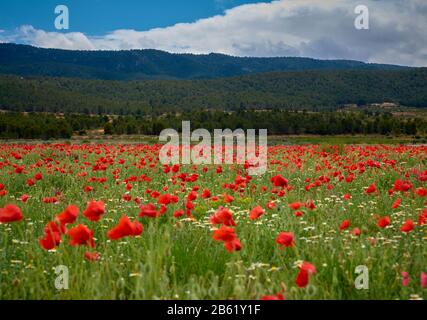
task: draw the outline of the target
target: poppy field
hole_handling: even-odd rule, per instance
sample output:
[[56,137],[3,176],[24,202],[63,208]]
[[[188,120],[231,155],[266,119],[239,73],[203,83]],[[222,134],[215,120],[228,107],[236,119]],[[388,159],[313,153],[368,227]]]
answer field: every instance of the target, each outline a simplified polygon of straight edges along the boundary
[[[280,145],[268,147],[268,170],[263,176],[248,176],[248,165],[162,165],[158,158],[161,144],[1,144],[0,149],[0,299],[337,299],[425,299],[427,280],[426,226],[427,222],[427,146],[391,145]],[[65,266],[68,271],[67,288],[57,288],[57,266]]]

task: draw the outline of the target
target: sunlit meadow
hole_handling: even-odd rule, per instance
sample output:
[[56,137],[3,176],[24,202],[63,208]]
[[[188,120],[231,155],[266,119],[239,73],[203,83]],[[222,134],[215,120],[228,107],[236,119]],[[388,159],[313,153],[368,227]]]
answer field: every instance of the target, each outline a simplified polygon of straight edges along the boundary
[[[295,299],[425,299],[427,252],[426,248],[427,198],[427,146],[372,145],[368,146],[326,146],[318,145],[269,147],[267,172],[259,177],[247,175],[247,165],[163,166],[158,159],[160,145],[98,145],[42,144],[34,145],[0,145],[0,269],[0,299]],[[62,265],[69,269],[68,289],[57,289],[55,268]],[[356,266],[367,266],[369,281],[364,288],[356,288]]]

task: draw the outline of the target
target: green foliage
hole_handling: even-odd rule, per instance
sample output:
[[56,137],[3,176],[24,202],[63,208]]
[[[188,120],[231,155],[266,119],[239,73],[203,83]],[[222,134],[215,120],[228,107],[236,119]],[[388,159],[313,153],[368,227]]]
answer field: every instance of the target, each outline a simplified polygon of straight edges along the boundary
[[104,51],[74,51],[51,49],[44,49],[21,45],[11,44],[0,44],[0,73],[27,76],[55,76],[93,79],[114,80],[169,79],[204,79],[235,76],[253,73],[280,71],[342,69],[388,69],[393,70],[405,68],[391,65],[369,64],[357,61],[341,60],[318,60],[307,58],[285,57],[263,58],[235,57],[218,54],[201,55],[187,54],[174,54],[156,50]]
[[62,116],[50,114],[38,113],[28,113],[2,112],[0,115],[0,138],[5,139],[47,139],[70,138],[73,132],[78,132],[81,134],[85,132],[85,130],[98,128],[103,126],[106,120],[104,117],[91,117],[83,115],[66,115]]
[[13,76],[0,76],[0,108],[8,110],[34,112],[64,112],[68,113],[136,115],[160,115],[166,112],[185,111],[203,109],[236,110],[257,109],[318,110],[335,110],[345,104],[357,103],[362,100],[366,103],[381,103],[386,101],[414,107],[427,107],[427,68],[399,71],[312,71],[263,74],[224,79],[184,81],[180,80],[154,80],[125,82],[58,78],[21,78]]
[[390,114],[372,115],[360,112],[293,112],[277,110],[263,111],[252,110],[233,112],[198,110],[200,111],[187,112],[176,114],[169,113],[157,118],[128,116],[115,118],[112,123],[107,123],[105,127],[106,134],[136,134],[157,135],[165,128],[173,128],[181,132],[182,121],[191,121],[192,129],[205,128],[211,132],[218,128],[228,128],[234,130],[238,128],[246,129],[268,129],[269,135],[308,134],[324,135],[357,134],[378,134],[383,135],[394,134],[411,135],[427,133],[427,122],[422,119],[415,119],[394,117]]
[[131,135],[135,134],[152,135],[158,135],[164,128],[173,128],[181,132],[182,121],[191,121],[192,129],[205,128],[211,132],[218,128],[234,130],[238,128],[246,129],[268,129],[268,134],[273,135],[307,134],[322,135],[351,135],[358,134],[373,135],[405,135],[410,136],[427,134],[427,122],[423,119],[401,118],[385,113],[380,115],[358,112],[294,112],[278,110],[263,111],[251,110],[232,112],[227,112],[215,110],[198,110],[200,111],[177,113],[167,113],[159,117],[143,116],[117,116],[111,117],[94,115],[68,114],[25,113],[7,112],[0,113],[0,138],[13,139],[43,139],[70,138],[72,134],[85,135],[88,130],[104,129],[104,135]]

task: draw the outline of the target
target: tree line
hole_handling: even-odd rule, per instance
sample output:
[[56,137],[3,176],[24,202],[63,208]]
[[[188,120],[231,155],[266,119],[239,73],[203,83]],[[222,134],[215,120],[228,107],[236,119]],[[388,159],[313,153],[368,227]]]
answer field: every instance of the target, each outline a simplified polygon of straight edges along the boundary
[[105,134],[121,135],[126,134],[135,134],[158,135],[164,128],[171,128],[181,131],[182,121],[191,121],[192,130],[199,128],[205,128],[211,132],[215,129],[223,129],[228,128],[234,130],[238,128],[246,129],[268,129],[268,134],[273,135],[307,134],[326,135],[354,134],[407,135],[423,135],[427,133],[427,122],[420,118],[400,118],[388,113],[375,114],[363,112],[304,112],[273,110],[241,110],[234,112],[201,110],[192,112],[176,113],[170,113],[157,117],[120,116],[104,125]]
[[322,111],[338,110],[342,105],[349,104],[363,105],[373,103],[391,102],[410,107],[427,107],[427,67],[393,71],[373,70],[309,71],[267,73],[228,78],[205,80],[164,80],[124,81],[90,80],[67,78],[50,78],[46,77],[26,78],[14,76],[0,76],[0,109],[23,112],[57,112],[91,114],[109,114],[146,116],[150,115],[157,116],[166,112],[191,111],[203,109],[228,110],[274,109]]
[[28,113],[6,112],[0,112],[0,138],[5,139],[50,139],[69,138],[74,134],[85,134],[86,130],[102,128],[108,120],[108,117],[98,116],[77,115],[73,114],[60,115],[41,113]]
[[400,118],[388,113],[350,112],[320,112],[268,110],[242,110],[230,112],[211,110],[198,110],[200,111],[177,113],[166,113],[158,117],[148,116],[107,116],[71,114],[26,113],[6,112],[0,113],[0,138],[7,139],[48,139],[69,138],[74,135],[86,135],[88,130],[94,130],[103,129],[105,135],[130,135],[134,134],[151,135],[159,135],[163,129],[171,128],[181,131],[182,121],[190,121],[192,129],[205,128],[211,132],[215,129],[268,129],[268,134],[273,135],[307,134],[326,135],[354,134],[407,135],[427,135],[427,121],[422,118]]

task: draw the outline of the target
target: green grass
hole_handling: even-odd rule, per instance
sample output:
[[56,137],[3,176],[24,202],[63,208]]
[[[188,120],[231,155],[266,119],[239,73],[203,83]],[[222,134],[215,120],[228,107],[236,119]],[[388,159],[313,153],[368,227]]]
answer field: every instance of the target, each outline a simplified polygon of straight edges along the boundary
[[[268,156],[283,161],[284,165],[271,165],[265,175],[251,179],[257,190],[251,191],[249,186],[241,193],[222,188],[222,183],[232,183],[240,168],[236,166],[226,167],[221,175],[215,174],[215,166],[208,165],[209,171],[205,173],[198,167],[199,181],[186,184],[182,193],[179,184],[170,183],[170,174],[163,174],[161,166],[138,168],[133,165],[145,156],[140,146],[124,146],[124,153],[115,145],[108,154],[89,153],[81,147],[59,146],[36,147],[30,151],[21,146],[2,145],[0,149],[0,181],[8,192],[0,201],[0,207],[13,202],[23,210],[24,221],[0,225],[0,299],[257,299],[264,295],[277,293],[285,286],[285,299],[409,299],[412,294],[422,298],[426,295],[419,282],[420,273],[426,270],[426,226],[418,226],[408,234],[401,233],[400,227],[407,218],[416,220],[426,200],[411,193],[406,194],[397,193],[391,197],[387,193],[396,179],[401,179],[414,168],[425,170],[426,150],[421,147],[378,149],[374,151],[360,146],[367,156],[351,150],[349,146],[293,147],[279,148]],[[55,251],[48,252],[39,247],[38,240],[43,234],[43,227],[68,205],[75,204],[82,212],[91,198],[106,202],[107,213],[99,223],[90,222],[80,214],[77,223],[83,223],[95,231],[96,249],[103,258],[97,262],[84,261],[83,254],[89,248],[69,246],[66,235]],[[126,191],[123,179],[141,174],[150,175],[152,182],[134,182],[130,195],[141,198],[143,203],[156,202],[145,193],[146,188],[164,193],[163,187],[168,185],[170,194],[176,190],[181,202],[169,206],[166,214],[156,219],[137,218],[145,226],[142,236],[114,241],[108,240],[106,232],[116,225],[122,213],[136,219],[139,212],[137,204],[120,199]],[[207,219],[220,204],[232,209],[237,224],[236,232],[242,244],[242,251],[228,253],[221,243],[212,240],[212,228]],[[210,189],[213,195],[232,194],[235,199],[231,205],[202,199],[199,194],[193,214],[196,220],[176,219],[171,214],[181,208],[190,189],[196,185]],[[349,172],[338,162],[361,163],[370,159],[382,163],[381,169],[366,166],[364,174],[354,170],[356,177],[352,183],[340,182],[330,174],[339,170],[346,176]],[[316,266],[318,272],[310,278],[310,286],[299,289],[295,283],[298,261],[308,261]],[[270,178],[278,173],[286,177],[294,188],[281,198],[269,192],[271,186]],[[57,290],[54,285],[55,277],[54,268],[59,265],[68,266],[70,274],[69,290]],[[369,290],[357,290],[354,285],[357,265],[366,265],[369,269]],[[255,222],[248,219],[249,210],[258,204],[263,205],[274,199],[278,205]],[[314,200],[317,208],[313,211],[303,208],[304,216],[296,217],[288,207],[288,202]],[[296,244],[293,248],[280,249],[274,240],[280,231],[294,232]],[[316,179],[322,175],[330,177],[334,189],[328,190],[325,185],[308,191],[304,189],[306,178]],[[115,162],[104,171],[92,171],[93,164],[102,157],[113,157]],[[390,215],[393,224],[385,229],[377,228],[375,215]],[[58,190],[62,193],[59,204],[45,204],[40,200],[54,195]],[[26,180],[38,172],[43,173],[43,179],[32,187],[26,186]],[[368,196],[363,190],[374,181],[381,193]],[[27,166],[23,174],[13,174],[13,169],[6,162]],[[403,288],[400,274],[404,270],[411,275],[410,285]],[[351,219],[351,229],[340,232],[339,225],[345,219]],[[108,177],[104,185],[86,181],[91,177]],[[408,180],[417,188],[424,185],[409,173]],[[390,209],[396,197],[403,198],[399,209]],[[397,161],[397,170],[384,164],[386,159]],[[32,196],[26,204],[17,199],[24,193]],[[358,238],[350,234],[354,226],[363,232]],[[116,185],[113,170],[119,168],[121,173]],[[87,184],[94,187],[94,192],[86,193],[82,190]],[[10,156],[12,151],[20,153],[23,159],[17,160]],[[347,191],[353,196],[349,202],[341,199]],[[59,163],[39,161],[50,156]],[[85,179],[76,175],[81,171],[87,172]],[[193,172],[191,167],[182,167],[183,172]],[[298,170],[295,159],[300,159],[302,167]],[[120,158],[127,160],[124,165],[117,164]],[[67,173],[60,173],[54,168],[64,168]],[[267,186],[267,192],[260,191],[260,186]]]
[[[398,136],[372,135],[327,135],[323,136],[317,135],[281,135],[277,136],[268,136],[268,145],[297,145],[314,144],[337,145],[360,144],[385,144],[389,145],[396,144],[427,144],[427,137],[417,136],[408,136],[402,135]],[[46,144],[56,143],[75,144],[155,144],[159,143],[159,136],[153,136],[133,135],[111,136],[96,135],[87,137],[75,136],[70,139],[56,140],[24,140],[16,139],[0,140],[0,143],[7,144],[37,144],[41,143]]]

